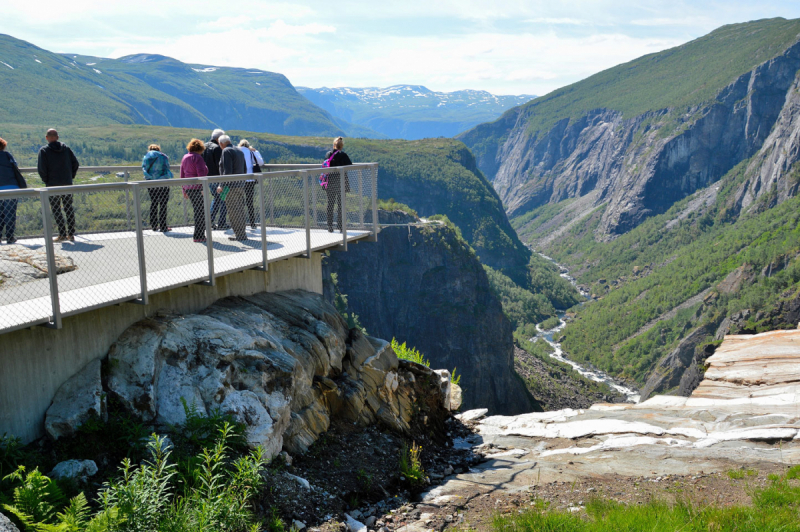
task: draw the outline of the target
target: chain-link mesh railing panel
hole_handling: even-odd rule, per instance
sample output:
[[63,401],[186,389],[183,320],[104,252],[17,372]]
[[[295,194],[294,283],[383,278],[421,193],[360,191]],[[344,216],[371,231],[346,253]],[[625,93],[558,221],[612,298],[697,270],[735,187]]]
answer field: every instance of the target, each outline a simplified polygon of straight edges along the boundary
[[311,210],[310,199],[312,182],[305,186],[303,181],[308,179],[307,174],[299,172],[293,173],[289,172],[276,175],[264,174],[265,210],[267,228],[268,256],[269,261],[278,260],[283,257],[294,256],[306,252],[307,248],[306,231],[306,207],[305,194],[309,193],[309,211]]
[[209,277],[203,192],[203,184],[184,185],[179,179],[170,179],[138,185],[141,217],[144,228],[142,235],[143,239],[147,288],[149,293],[204,280]]
[[213,233],[213,250],[215,275],[255,267],[263,263],[260,213],[261,203],[259,182],[260,176],[253,175],[250,179],[243,180],[223,181],[221,177],[216,190],[218,196],[215,201],[224,202],[226,218],[224,225],[221,219]]
[[372,201],[371,168],[364,166],[346,170],[348,184],[349,184],[347,195],[347,226],[348,230],[354,230],[363,231],[368,229],[366,224],[371,223],[371,203]]
[[50,189],[48,196],[53,233],[56,237],[54,245],[56,254],[67,258],[74,263],[72,271],[58,275],[59,300],[62,316],[120,301],[135,298],[140,295],[139,264],[135,230],[136,223],[132,187],[125,186],[120,188],[91,188],[78,190],[72,186],[62,192],[57,188]]
[[[41,203],[38,196],[8,193],[3,193],[0,197],[0,239],[3,243],[0,247],[0,330],[16,328],[28,324],[49,321],[53,314],[49,280],[47,255],[42,236],[43,229]],[[58,266],[66,270],[68,262],[56,256]]]

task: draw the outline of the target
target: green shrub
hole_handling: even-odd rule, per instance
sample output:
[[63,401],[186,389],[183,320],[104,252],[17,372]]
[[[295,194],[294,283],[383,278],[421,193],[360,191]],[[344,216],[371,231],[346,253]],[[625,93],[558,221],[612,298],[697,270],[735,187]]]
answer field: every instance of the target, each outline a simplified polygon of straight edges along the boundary
[[377,205],[378,208],[383,210],[390,211],[402,211],[414,217],[419,217],[416,211],[407,205],[396,201],[392,197],[388,200],[379,199]]
[[424,483],[426,478],[425,472],[421,463],[421,456],[422,448],[414,442],[410,448],[407,444],[403,445],[400,452],[399,469],[401,474],[413,485],[420,485]]
[[539,324],[540,329],[547,331],[556,328],[560,323],[560,319],[554,316],[549,318],[545,320]]
[[407,347],[405,341],[401,344],[393,337],[390,345],[399,359],[407,360],[430,368],[430,361],[425,358],[417,349]]
[[7,477],[14,485],[12,503],[2,506],[23,525],[24,529],[48,532],[137,532],[142,531],[197,532],[257,530],[257,522],[250,503],[264,483],[262,473],[267,463],[260,448],[246,455],[233,459],[230,443],[238,437],[237,428],[224,421],[212,446],[204,449],[190,464],[185,479],[178,476],[178,466],[170,461],[171,452],[164,438],[153,435],[148,444],[149,458],[137,466],[127,457],[122,462],[119,478],[106,482],[98,496],[98,510],[93,512],[82,492],[66,504],[64,495],[56,483],[35,469],[27,473],[23,465]]
[[450,374],[450,381],[451,383],[456,385],[456,386],[460,385],[461,375],[457,373],[457,368],[454,367],[453,371]]

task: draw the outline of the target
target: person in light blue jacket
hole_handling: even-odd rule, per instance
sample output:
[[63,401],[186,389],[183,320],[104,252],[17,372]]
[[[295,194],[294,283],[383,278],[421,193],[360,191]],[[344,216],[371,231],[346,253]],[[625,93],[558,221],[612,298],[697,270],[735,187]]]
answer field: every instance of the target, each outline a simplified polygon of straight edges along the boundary
[[[167,156],[162,152],[159,144],[151,144],[148,148],[149,152],[143,157],[142,167],[145,179],[149,181],[155,180],[172,179],[173,175],[170,169],[169,160]],[[148,189],[151,201],[150,218],[153,231],[166,232],[171,230],[167,224],[167,216],[168,204],[170,193],[169,187],[153,187]]]

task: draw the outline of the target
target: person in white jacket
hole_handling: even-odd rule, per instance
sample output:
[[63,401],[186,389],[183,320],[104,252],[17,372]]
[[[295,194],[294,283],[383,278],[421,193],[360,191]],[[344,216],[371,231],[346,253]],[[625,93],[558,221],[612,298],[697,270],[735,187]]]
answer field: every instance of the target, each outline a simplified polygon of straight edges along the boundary
[[[259,167],[265,163],[259,151],[251,147],[249,142],[245,139],[241,139],[238,146],[245,156],[246,170],[246,174],[259,173],[263,170]],[[255,185],[255,180],[247,180],[245,184],[245,203],[247,207],[249,221],[251,228],[257,229],[257,219],[254,207]]]

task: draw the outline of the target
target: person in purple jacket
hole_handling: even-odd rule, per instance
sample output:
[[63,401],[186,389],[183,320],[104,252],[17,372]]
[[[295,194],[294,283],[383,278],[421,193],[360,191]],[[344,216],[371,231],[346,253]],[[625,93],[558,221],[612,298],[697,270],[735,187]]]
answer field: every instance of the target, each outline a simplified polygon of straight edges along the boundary
[[[208,168],[201,154],[205,151],[205,145],[200,139],[192,139],[187,146],[188,153],[183,157],[180,167],[180,178],[206,177],[209,174]],[[189,199],[193,207],[195,224],[194,235],[194,242],[206,242],[206,236],[205,217],[202,184],[182,186],[184,195]]]

